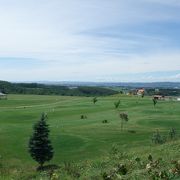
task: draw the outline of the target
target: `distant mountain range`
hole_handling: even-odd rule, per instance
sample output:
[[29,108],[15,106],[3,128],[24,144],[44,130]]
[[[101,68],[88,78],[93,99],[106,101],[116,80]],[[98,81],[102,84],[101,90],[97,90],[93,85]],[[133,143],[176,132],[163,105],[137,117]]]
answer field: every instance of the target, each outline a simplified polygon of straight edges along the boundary
[[93,86],[110,87],[123,87],[140,88],[171,88],[180,89],[180,82],[158,82],[146,83],[138,82],[134,83],[130,82],[79,82],[61,81],[60,82],[56,81],[57,82],[49,81],[39,81],[38,83],[53,85],[71,86]]
[[180,82],[147,82],[149,83],[143,82],[89,82],[71,81],[25,81],[21,82],[20,81],[16,82],[11,82],[14,83],[35,83],[47,85],[53,85],[64,86],[73,87],[84,86],[88,86],[111,87],[121,87],[138,88],[165,88],[176,89],[180,89]]

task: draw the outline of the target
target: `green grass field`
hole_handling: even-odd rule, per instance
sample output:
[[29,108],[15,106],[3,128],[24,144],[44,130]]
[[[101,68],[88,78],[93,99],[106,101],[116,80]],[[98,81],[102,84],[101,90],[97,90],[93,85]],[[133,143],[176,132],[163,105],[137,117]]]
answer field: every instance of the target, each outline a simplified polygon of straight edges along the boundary
[[[48,122],[50,126],[51,134],[51,138],[55,151],[55,155],[51,163],[60,164],[65,161],[69,161],[78,162],[82,160],[95,160],[100,159],[106,155],[111,149],[113,144],[117,144],[123,151],[136,152],[141,151],[141,147],[146,147],[146,150],[151,150],[152,146],[151,139],[152,133],[157,129],[165,133],[172,127],[174,127],[178,130],[180,130],[180,102],[166,101],[159,101],[156,107],[154,108],[151,97],[140,98],[138,97],[131,97],[118,95],[98,98],[98,102],[94,105],[92,102],[92,98],[86,97],[45,96],[31,95],[9,95],[7,100],[0,100],[0,148],[1,162],[8,167],[16,166],[17,167],[37,165],[36,164],[29,155],[27,149],[29,137],[32,133],[33,124],[39,119],[42,112],[46,112],[48,115]],[[127,112],[129,116],[129,122],[125,125],[122,133],[120,129],[120,123],[119,112]],[[114,102],[119,99],[122,101],[118,111],[114,107]],[[81,119],[80,117],[82,114],[87,116],[87,119]],[[104,124],[101,122],[106,119],[110,123]],[[127,130],[135,130],[137,133],[131,133]]]

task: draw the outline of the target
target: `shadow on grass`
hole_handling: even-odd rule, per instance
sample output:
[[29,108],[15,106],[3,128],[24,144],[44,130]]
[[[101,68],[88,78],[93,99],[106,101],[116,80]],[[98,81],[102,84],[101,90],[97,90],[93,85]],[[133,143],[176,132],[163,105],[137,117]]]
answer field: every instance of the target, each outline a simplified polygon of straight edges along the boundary
[[60,169],[60,166],[54,164],[50,164],[52,165],[41,166],[40,165],[37,169],[38,172],[45,171],[52,171]]

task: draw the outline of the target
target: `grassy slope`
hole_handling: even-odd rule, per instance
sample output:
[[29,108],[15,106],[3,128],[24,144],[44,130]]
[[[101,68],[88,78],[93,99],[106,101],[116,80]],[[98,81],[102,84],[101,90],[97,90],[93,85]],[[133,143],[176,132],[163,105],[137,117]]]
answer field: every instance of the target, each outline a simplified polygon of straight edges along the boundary
[[[1,158],[2,163],[9,167],[18,167],[35,165],[27,152],[27,143],[32,131],[32,126],[39,118],[41,112],[47,112],[49,118],[48,123],[50,124],[51,132],[51,137],[55,150],[55,156],[52,162],[58,164],[64,161],[72,161],[77,162],[83,160],[98,160],[104,157],[110,150],[113,144],[118,144],[121,151],[135,152],[140,153],[143,147],[145,152],[151,151],[153,147],[150,140],[153,131],[158,128],[162,131],[167,132],[170,127],[174,127],[180,130],[180,103],[178,102],[163,101],[158,103],[155,109],[149,96],[143,99],[136,97],[127,97],[118,95],[109,97],[101,97],[95,106],[92,102],[92,98],[84,97],[75,97],[22,95],[9,95],[8,101],[0,100],[0,140],[1,144],[0,151]],[[120,121],[117,110],[115,110],[113,104],[117,99],[121,99],[120,111],[128,112],[130,120],[125,126],[124,132],[120,132]],[[89,118],[85,119],[80,119],[80,114],[84,114]],[[102,124],[102,120],[108,119],[109,124]],[[127,130],[136,130],[135,134],[127,132]]]

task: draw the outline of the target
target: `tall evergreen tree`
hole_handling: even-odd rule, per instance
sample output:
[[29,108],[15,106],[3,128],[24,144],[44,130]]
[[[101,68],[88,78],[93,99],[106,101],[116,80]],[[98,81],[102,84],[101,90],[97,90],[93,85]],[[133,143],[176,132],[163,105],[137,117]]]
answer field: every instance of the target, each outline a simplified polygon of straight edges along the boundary
[[41,169],[46,161],[50,161],[53,157],[54,153],[53,148],[49,139],[49,132],[50,132],[48,124],[46,123],[47,115],[46,115],[43,113],[40,120],[35,124],[33,129],[34,129],[33,135],[31,137],[29,141],[29,152],[32,158],[39,163],[40,167]]

